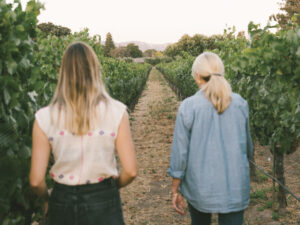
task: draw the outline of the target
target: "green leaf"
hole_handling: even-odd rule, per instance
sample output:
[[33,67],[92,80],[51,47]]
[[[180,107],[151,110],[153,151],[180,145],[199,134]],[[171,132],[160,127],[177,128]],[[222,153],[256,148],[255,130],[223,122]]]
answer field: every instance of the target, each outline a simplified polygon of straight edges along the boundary
[[22,41],[18,38],[13,38],[14,41],[16,46],[19,46],[21,42]]
[[[298,47],[296,54],[299,58],[300,56],[300,47]],[[300,31],[299,30],[299,32],[300,32]]]
[[27,147],[29,146],[24,146],[22,150],[21,151],[22,157],[26,159],[30,158],[31,154],[31,148]]
[[21,67],[26,68],[27,68],[31,65],[29,59],[28,59],[25,57],[23,57],[19,64],[20,64]]
[[7,13],[5,15],[5,19],[8,21],[12,20],[14,23],[16,19],[16,14],[12,11],[7,11]]
[[21,32],[24,32],[25,30],[25,29],[23,25],[17,25],[16,27],[16,31],[17,30]]
[[276,71],[276,75],[283,75],[282,71],[279,69]]
[[34,10],[35,6],[35,2],[33,1],[29,1],[27,4],[26,8],[26,12],[30,12]]
[[4,101],[6,105],[8,105],[11,99],[11,97],[8,91],[6,90],[8,89],[4,89],[3,93],[4,91]]
[[31,91],[33,92],[29,92],[27,93],[30,98],[32,102],[36,103],[36,97],[39,95],[35,92],[37,91]]
[[7,64],[7,69],[9,74],[13,75],[17,69],[17,63],[14,61],[9,61]]

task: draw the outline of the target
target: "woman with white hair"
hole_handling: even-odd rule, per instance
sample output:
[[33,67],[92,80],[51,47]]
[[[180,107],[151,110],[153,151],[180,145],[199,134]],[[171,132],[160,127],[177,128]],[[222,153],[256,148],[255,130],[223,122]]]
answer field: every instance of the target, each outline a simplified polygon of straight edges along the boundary
[[231,87],[224,77],[224,65],[218,55],[208,52],[204,52],[195,59],[192,69],[192,74],[200,90],[194,95],[184,100],[179,107],[175,126],[170,165],[168,172],[173,178],[172,189],[172,205],[177,212],[183,215],[184,211],[183,197],[187,199],[192,225],[206,225],[211,224],[211,213],[219,213],[219,225],[242,225],[244,209],[248,206],[250,199],[250,183],[248,159],[252,157],[253,153],[252,139],[250,134],[248,104],[241,96],[231,91]]

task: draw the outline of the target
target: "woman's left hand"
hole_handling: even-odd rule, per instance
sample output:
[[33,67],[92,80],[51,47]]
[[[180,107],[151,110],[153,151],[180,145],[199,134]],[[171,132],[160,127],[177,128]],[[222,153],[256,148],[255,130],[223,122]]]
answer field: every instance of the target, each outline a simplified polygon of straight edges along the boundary
[[176,192],[177,193],[172,194],[172,205],[175,210],[180,214],[183,215],[185,214],[184,209],[184,203],[182,195],[180,193]]

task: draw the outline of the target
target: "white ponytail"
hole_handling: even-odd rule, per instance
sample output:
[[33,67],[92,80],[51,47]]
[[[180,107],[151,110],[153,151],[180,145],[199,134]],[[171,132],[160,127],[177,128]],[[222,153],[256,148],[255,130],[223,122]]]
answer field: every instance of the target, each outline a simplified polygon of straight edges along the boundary
[[202,88],[207,99],[212,102],[213,105],[219,114],[223,113],[229,105],[231,101],[231,87],[227,80],[225,79],[224,74],[224,66],[222,61],[219,56],[213,53],[209,52],[204,52],[196,58],[193,64],[192,69],[192,75],[196,81],[198,75],[206,81]]

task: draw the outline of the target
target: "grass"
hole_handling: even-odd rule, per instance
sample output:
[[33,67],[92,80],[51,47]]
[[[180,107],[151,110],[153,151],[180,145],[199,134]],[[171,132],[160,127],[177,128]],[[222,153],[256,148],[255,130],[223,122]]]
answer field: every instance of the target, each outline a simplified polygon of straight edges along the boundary
[[268,180],[268,177],[259,171],[258,170],[256,171],[257,177],[259,182],[264,182]]
[[266,195],[266,190],[264,189],[260,190],[258,190],[254,192],[251,193],[250,196],[252,199],[259,199],[266,200],[268,199]]
[[156,172],[155,168],[154,170],[153,168],[151,171],[151,174],[155,174]]
[[169,98],[164,99],[164,102],[165,104],[170,103],[173,101],[173,97],[169,97]]
[[[174,113],[173,107],[173,103],[172,98],[168,98],[161,101],[159,101],[154,104],[149,106],[150,110],[149,114],[150,114],[152,118],[158,119],[162,119],[162,117],[166,116],[169,120],[174,119],[175,116],[172,115],[173,111]],[[168,113],[170,115],[165,115]]]
[[265,208],[270,208],[268,209],[272,208],[272,206],[273,202],[271,201],[267,201],[265,204]]
[[160,120],[164,118],[166,118],[169,120],[173,120],[177,117],[176,116],[172,114],[177,111],[177,100],[175,96],[171,96],[168,94],[170,90],[165,80],[162,76],[159,71],[155,70],[152,72],[156,73],[154,77],[154,80],[158,80],[163,87],[162,94],[161,92],[162,98],[162,99],[150,105],[149,106],[149,113],[153,119]]
[[[266,194],[271,192],[273,191],[273,187],[267,187],[269,188],[260,189],[262,190],[257,190],[251,193],[250,192],[250,197],[253,199],[257,199],[268,200],[268,198]],[[278,192],[278,186],[275,187],[275,192]],[[268,206],[273,204],[269,202],[268,205]]]
[[169,114],[167,118],[170,120],[172,120],[176,118],[175,116],[170,114],[170,116]]
[[257,211],[262,211],[266,209],[271,209],[272,207],[272,201],[266,201],[264,206],[262,206],[258,208],[257,207]]
[[263,207],[260,207],[256,210],[258,211],[262,211],[266,208]]
[[137,120],[133,117],[130,117],[129,120],[131,121],[135,121]]
[[274,220],[278,220],[279,218],[279,217],[278,213],[274,212],[272,212],[272,219]]

